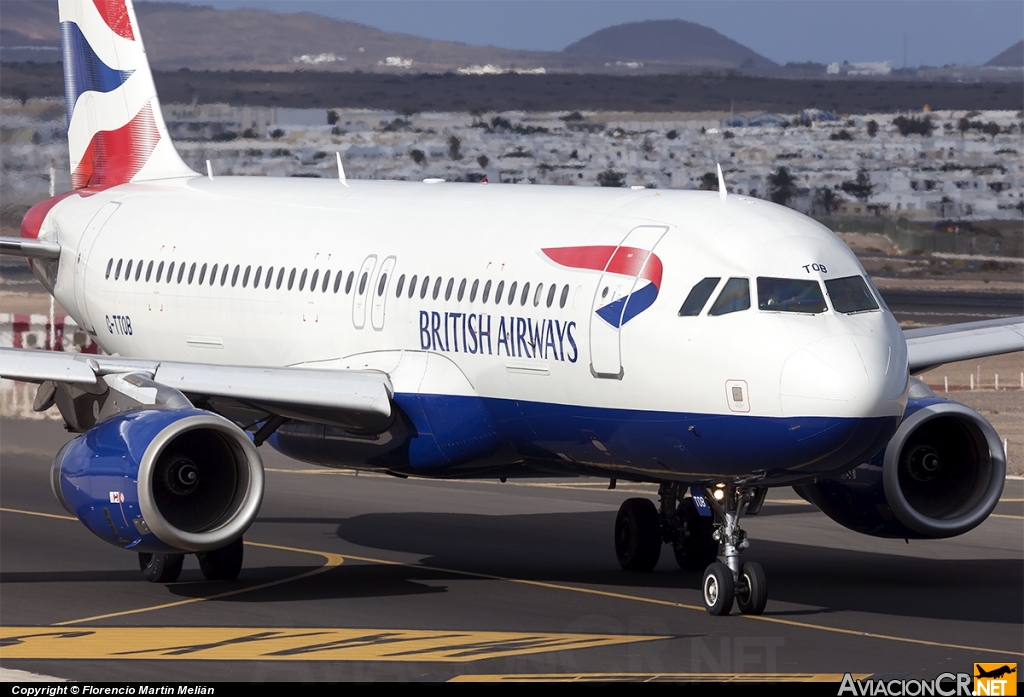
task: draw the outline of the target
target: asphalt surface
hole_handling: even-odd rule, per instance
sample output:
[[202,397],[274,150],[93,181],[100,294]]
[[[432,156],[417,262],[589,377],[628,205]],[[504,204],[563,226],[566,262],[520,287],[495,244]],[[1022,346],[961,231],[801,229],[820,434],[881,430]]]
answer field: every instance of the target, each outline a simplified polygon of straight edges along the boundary
[[644,575],[618,569],[610,537],[618,505],[627,497],[653,494],[653,487],[622,484],[610,492],[605,481],[431,482],[312,469],[262,449],[268,473],[266,502],[246,538],[246,566],[237,582],[205,582],[191,556],[178,583],[163,585],[140,581],[135,555],[104,544],[66,514],[49,492],[48,466],[66,435],[58,421],[0,421],[0,667],[80,680],[187,680],[294,681],[513,679],[649,679],[680,680],[779,677],[839,679],[842,674],[932,678],[943,672],[970,672],[975,661],[1019,663],[1024,656],[1024,482],[1010,479],[995,515],[967,535],[944,541],[881,540],[848,532],[799,500],[789,488],[775,491],[759,516],[744,519],[753,544],[744,557],[763,564],[771,596],[763,617],[710,617],[700,604],[699,574],[679,571],[667,547],[656,571]]

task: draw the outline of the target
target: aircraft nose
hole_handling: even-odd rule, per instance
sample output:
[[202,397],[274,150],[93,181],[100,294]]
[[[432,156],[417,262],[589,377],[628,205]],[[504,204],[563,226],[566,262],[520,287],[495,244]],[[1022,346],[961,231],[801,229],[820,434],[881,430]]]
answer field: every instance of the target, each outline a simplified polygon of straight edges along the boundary
[[780,378],[780,394],[782,411],[786,415],[812,415],[854,417],[898,416],[903,414],[907,381],[905,354],[898,343],[869,336],[844,334],[817,339],[795,352],[784,363]]

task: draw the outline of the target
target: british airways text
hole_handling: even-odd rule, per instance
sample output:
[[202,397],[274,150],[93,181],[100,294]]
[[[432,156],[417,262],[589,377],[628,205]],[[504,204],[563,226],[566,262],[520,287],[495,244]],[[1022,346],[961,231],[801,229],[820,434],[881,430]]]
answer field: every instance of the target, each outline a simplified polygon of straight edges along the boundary
[[521,358],[538,358],[576,363],[579,353],[574,334],[576,327],[576,321],[562,322],[557,320],[504,316],[495,317],[489,314],[425,311],[421,310],[419,324],[421,349],[434,351],[505,356]]

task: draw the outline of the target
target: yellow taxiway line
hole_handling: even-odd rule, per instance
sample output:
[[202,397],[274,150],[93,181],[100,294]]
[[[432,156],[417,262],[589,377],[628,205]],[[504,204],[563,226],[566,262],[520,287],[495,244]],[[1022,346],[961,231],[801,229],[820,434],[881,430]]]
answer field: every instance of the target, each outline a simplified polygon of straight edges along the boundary
[[[247,542],[245,544],[272,549],[323,556],[327,561],[324,565],[298,575],[270,582],[215,594],[147,607],[56,623],[51,626],[65,626],[164,609],[236,595],[299,580],[340,566],[346,559],[373,564],[398,566],[532,586],[574,593],[579,593],[619,600],[704,612],[704,607],[642,596],[557,583],[502,577],[491,574],[472,572],[376,558]],[[1024,656],[1024,652],[956,644],[848,629],[763,615],[739,615],[744,619],[771,623],[822,632],[934,647],[988,654]],[[0,508],[3,512],[27,514],[63,520],[76,520],[71,517],[7,508]]]

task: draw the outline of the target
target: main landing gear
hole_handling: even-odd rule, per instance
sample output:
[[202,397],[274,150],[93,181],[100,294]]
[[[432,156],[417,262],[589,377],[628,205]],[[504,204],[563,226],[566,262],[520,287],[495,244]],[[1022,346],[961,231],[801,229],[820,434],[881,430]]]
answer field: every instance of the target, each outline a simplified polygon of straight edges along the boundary
[[[242,566],[244,552],[243,539],[239,538],[223,548],[196,554],[203,575],[208,581],[237,579]],[[153,583],[173,583],[179,578],[183,566],[185,554],[138,553],[139,564],[143,579]]]
[[746,533],[739,526],[741,514],[757,515],[768,489],[731,484],[724,484],[698,492],[703,509],[710,508],[714,515],[701,515],[694,497],[684,497],[686,489],[678,484],[662,484],[659,490],[660,508],[646,498],[630,498],[621,505],[616,521],[614,535],[616,555],[621,568],[632,571],[650,571],[657,565],[663,543],[672,545],[675,558],[681,569],[690,570],[705,568],[701,586],[705,607],[711,615],[727,615],[735,603],[743,614],[759,615],[763,612],[767,599],[767,584],[763,568],[756,562],[740,563],[740,553],[749,546]]

